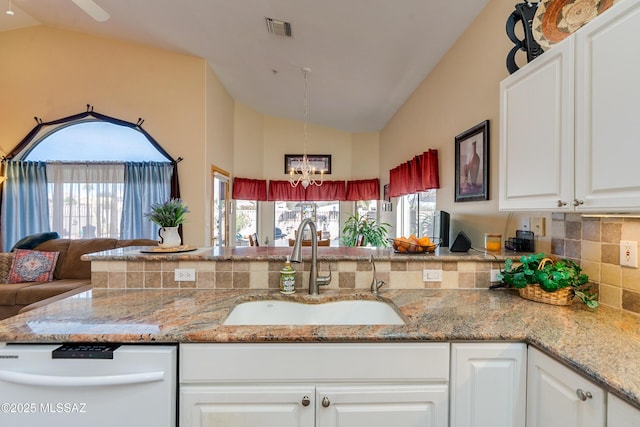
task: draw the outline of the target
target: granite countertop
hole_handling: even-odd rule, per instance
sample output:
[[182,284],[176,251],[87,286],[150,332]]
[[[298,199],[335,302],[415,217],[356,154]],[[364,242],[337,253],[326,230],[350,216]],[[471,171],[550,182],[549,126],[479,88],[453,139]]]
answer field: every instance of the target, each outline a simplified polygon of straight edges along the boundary
[[[236,247],[232,248],[206,247],[191,247],[189,251],[171,253],[167,252],[161,252],[159,248],[153,247],[128,247],[82,255],[81,259],[87,261],[165,261],[169,260],[182,261],[207,261],[230,260],[253,261],[281,261],[291,254],[291,246],[260,246],[258,247]],[[318,258],[324,261],[347,260],[367,260],[372,255],[377,260],[394,260],[419,262],[433,260],[448,262],[463,261],[503,261],[509,258],[517,259],[526,253],[511,251],[504,249],[500,252],[487,252],[480,250],[471,250],[467,252],[451,252],[446,248],[437,248],[434,253],[414,254],[405,254],[395,253],[391,248],[351,247],[332,246],[330,247],[318,247]],[[304,259],[311,259],[311,247],[302,247],[302,254]],[[157,253],[148,253],[158,249]]]
[[196,342],[374,342],[411,341],[498,341],[526,342],[537,347],[638,407],[640,400],[640,317],[607,307],[590,310],[579,303],[564,308],[524,300],[511,290],[483,290],[403,289],[382,291],[378,298],[391,303],[405,317],[406,325],[338,326],[227,326],[221,325],[231,309],[239,302],[260,299],[294,300],[312,303],[344,299],[376,299],[371,293],[351,290],[324,290],[318,298],[302,293],[286,296],[274,290],[119,290],[95,289],[10,318],[0,322],[0,342],[35,342],[40,343],[75,342],[121,342],[125,343]]

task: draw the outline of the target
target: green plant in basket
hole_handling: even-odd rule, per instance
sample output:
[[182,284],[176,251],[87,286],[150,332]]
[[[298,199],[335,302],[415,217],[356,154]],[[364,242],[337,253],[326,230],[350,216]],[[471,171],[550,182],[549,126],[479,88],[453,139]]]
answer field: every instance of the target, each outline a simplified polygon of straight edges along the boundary
[[524,288],[528,285],[539,285],[543,291],[552,292],[565,288],[571,288],[572,293],[589,307],[594,308],[598,306],[597,293],[592,293],[588,281],[588,276],[582,272],[581,266],[569,259],[551,260],[542,253],[520,256],[520,264],[515,267],[512,259],[506,259],[505,268],[498,274],[497,278],[507,285],[518,289]]

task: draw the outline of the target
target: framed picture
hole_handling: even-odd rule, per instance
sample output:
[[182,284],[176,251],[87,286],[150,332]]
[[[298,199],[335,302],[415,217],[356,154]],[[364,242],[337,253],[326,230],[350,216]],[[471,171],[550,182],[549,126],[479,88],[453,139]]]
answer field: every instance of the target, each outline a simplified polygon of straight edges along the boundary
[[[331,155],[307,155],[307,159],[311,167],[315,169],[315,174],[320,174],[322,170],[326,174],[331,174]],[[303,154],[285,154],[284,159],[284,173],[289,174],[293,168],[294,174],[301,174],[301,167],[303,158]]]
[[487,120],[471,128],[455,137],[455,202],[489,200],[489,121]]

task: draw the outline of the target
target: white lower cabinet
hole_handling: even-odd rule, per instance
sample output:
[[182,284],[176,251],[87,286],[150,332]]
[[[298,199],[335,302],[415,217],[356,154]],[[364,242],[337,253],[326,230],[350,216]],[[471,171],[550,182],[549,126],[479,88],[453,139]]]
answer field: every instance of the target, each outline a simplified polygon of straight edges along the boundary
[[317,416],[316,427],[353,427],[357,426],[378,427],[386,427],[417,426],[424,427],[447,426],[448,390],[447,385],[381,385],[333,386],[317,386],[316,411]]
[[640,410],[632,406],[616,396],[608,392],[607,407],[607,427],[636,427],[640,426]]
[[526,372],[527,346],[522,343],[457,343],[451,345],[451,379],[450,383],[451,397],[450,427],[524,427],[526,406]]
[[353,427],[357,426],[378,427],[400,426],[447,427],[447,407],[448,391],[446,385],[358,385],[352,386],[330,385],[314,385],[285,386],[273,384],[256,386],[204,386],[184,387],[181,391],[181,425],[205,427],[223,426],[298,427]]
[[293,427],[313,426],[315,416],[314,411],[315,390],[313,386],[298,385],[292,386],[273,385],[267,386],[210,386],[201,385],[181,387],[180,396],[180,426],[221,426],[251,426],[274,427],[286,426]]
[[[530,347],[528,354],[527,405],[527,427],[606,427],[606,393],[599,387],[573,371],[534,348]],[[618,424],[608,424],[614,426]]]
[[322,343],[315,344],[181,344],[180,363],[180,426],[217,427],[273,426],[310,427],[448,427],[449,343],[342,344]]

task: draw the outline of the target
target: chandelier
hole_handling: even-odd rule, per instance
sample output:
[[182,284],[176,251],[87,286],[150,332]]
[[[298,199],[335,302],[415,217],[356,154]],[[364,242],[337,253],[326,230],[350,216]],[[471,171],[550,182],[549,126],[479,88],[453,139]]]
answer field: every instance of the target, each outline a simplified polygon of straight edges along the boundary
[[324,170],[320,170],[320,177],[318,181],[314,176],[316,175],[316,168],[311,165],[307,157],[307,146],[308,134],[307,130],[308,122],[308,74],[311,73],[311,69],[304,67],[302,70],[304,74],[304,127],[303,154],[302,161],[297,163],[297,169],[300,176],[296,176],[296,168],[291,167],[289,181],[292,187],[296,187],[300,184],[305,190],[309,185],[321,186],[323,182],[323,178]]

